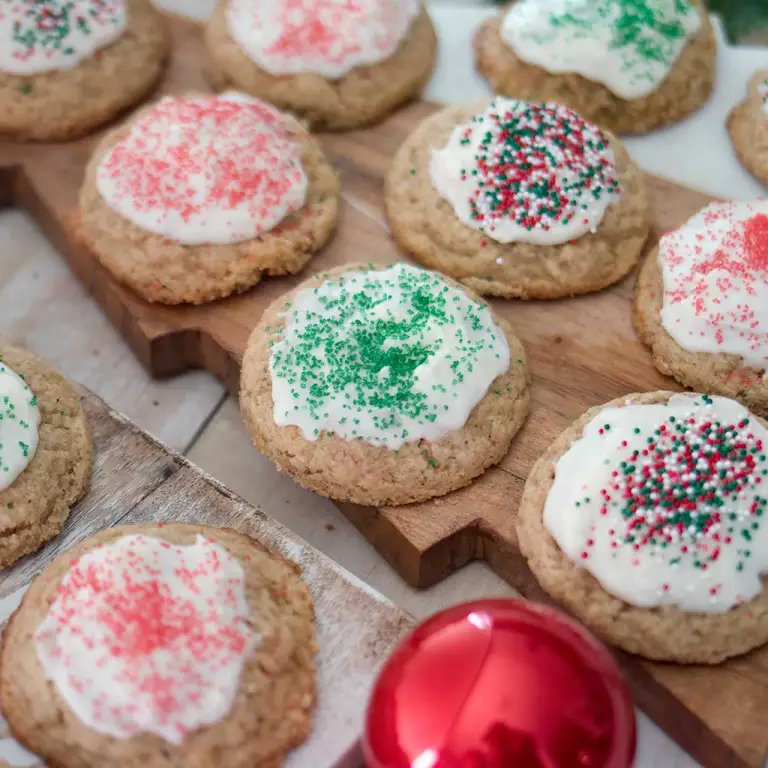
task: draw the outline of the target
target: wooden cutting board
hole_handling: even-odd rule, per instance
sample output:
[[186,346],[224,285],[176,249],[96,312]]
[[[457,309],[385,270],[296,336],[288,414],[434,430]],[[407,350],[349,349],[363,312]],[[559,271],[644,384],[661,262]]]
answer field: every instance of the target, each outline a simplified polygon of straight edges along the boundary
[[[552,438],[589,407],[631,392],[677,387],[657,372],[631,328],[629,304],[633,277],[610,290],[584,298],[554,302],[494,301],[494,309],[509,320],[527,348],[533,377],[533,411],[506,459],[468,488],[432,502],[408,507],[376,509],[346,506],[343,511],[410,584],[424,587],[436,582],[473,559],[483,559],[528,598],[545,599],[517,550],[515,532],[517,506],[528,469]],[[436,106],[418,102],[379,127],[361,132],[322,137],[325,148],[342,176],[344,201],[338,235],[299,278],[267,281],[248,294],[198,308],[168,308],[148,305],[113,281],[90,256],[72,245],[68,236],[78,188],[94,139],[67,145],[25,147],[0,143],[0,205],[21,205],[30,211],[154,376],[169,376],[195,366],[209,369],[236,393],[240,359],[247,337],[266,305],[310,273],[351,261],[391,262],[402,257],[390,240],[382,213],[382,180],[392,155],[403,139]],[[764,717],[768,704],[768,648],[715,668],[687,668],[649,663],[619,655],[639,705],[707,768],[762,768],[768,748]],[[199,473],[155,446],[151,449],[159,464],[182,468],[149,497],[167,505],[170,516],[205,515],[204,510],[191,511],[170,492],[188,493],[182,479],[189,475],[196,489],[190,498],[212,498],[223,505],[220,520],[242,512],[242,520],[253,518],[240,502],[220,501],[225,492],[200,477]],[[202,52],[199,27],[176,17],[170,21],[177,49],[162,90],[171,92],[206,87],[201,70]],[[705,196],[659,179],[648,178],[654,213],[654,237],[683,221],[708,200]],[[115,468],[128,489],[146,482],[153,474],[136,466],[129,474],[117,459]],[[42,562],[35,561],[5,578],[9,589],[23,583]],[[274,542],[275,523],[256,517],[266,537]],[[47,555],[80,535],[71,528]],[[84,525],[89,530],[109,523],[101,516]],[[118,502],[111,505],[115,519],[128,510]],[[346,614],[332,630],[342,638]],[[139,504],[136,520],[149,513],[147,504]],[[359,646],[360,633],[349,627],[350,636]],[[390,617],[387,627],[404,620]],[[138,500],[144,492],[137,489],[131,497]],[[329,610],[334,601],[323,598]]]
[[[268,516],[248,504],[178,454],[172,452],[121,415],[112,411],[92,393],[82,390],[82,400],[92,426],[95,452],[94,472],[88,496],[74,508],[61,534],[36,555],[26,558],[0,574],[0,623],[8,617],[31,580],[58,555],[99,530],[119,524],[178,522],[234,528],[247,533],[271,550],[298,562],[315,602],[318,637],[318,701],[311,738],[287,758],[286,768],[357,768],[361,761],[358,743],[369,692],[380,664],[391,654],[400,637],[414,625],[413,619],[382,596]],[[18,750],[4,738],[0,723],[0,758],[11,760]]]

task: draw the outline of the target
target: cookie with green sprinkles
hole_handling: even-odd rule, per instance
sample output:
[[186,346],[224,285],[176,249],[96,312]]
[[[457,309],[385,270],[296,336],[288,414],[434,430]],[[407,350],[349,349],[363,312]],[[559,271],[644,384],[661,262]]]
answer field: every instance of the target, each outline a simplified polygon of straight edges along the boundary
[[87,492],[92,462],[92,446],[89,425],[78,394],[69,382],[51,366],[22,349],[0,341],[0,567],[6,567],[24,555],[35,551],[59,533],[72,507]]
[[736,154],[743,166],[764,184],[768,187],[768,68],[754,72],[748,83],[746,99],[734,107],[728,118],[727,129]]
[[299,483],[333,499],[368,505],[398,505],[427,500],[462,487],[503,458],[529,410],[528,374],[523,349],[506,322],[494,316],[487,305],[458,284],[435,273],[400,263],[386,267],[351,265],[312,277],[269,307],[249,339],[243,359],[240,396],[241,411],[256,447]]
[[448,107],[422,122],[400,147],[387,176],[385,198],[388,221],[396,242],[424,265],[450,275],[478,293],[505,297],[551,299],[597,291],[619,281],[636,265],[649,233],[649,207],[644,178],[620,141],[567,108],[557,104],[537,104],[499,97],[481,104]]
[[0,18],[0,136],[23,141],[67,141],[86,135],[143,99],[152,89],[162,74],[170,51],[170,43],[162,16],[150,0],[5,0]]
[[763,575],[768,568],[768,424],[733,399],[688,393],[656,392],[630,395],[589,410],[557,438],[535,465],[526,483],[517,528],[521,551],[542,587],[594,631],[621,649],[655,660],[682,663],[715,664],[768,643],[768,593],[764,590]]
[[558,102],[577,110],[581,115],[620,135],[638,135],[681,121],[704,105],[712,93],[715,75],[716,38],[704,4],[698,0],[518,0],[484,23],[477,31],[474,42],[476,66],[494,92],[514,98]]

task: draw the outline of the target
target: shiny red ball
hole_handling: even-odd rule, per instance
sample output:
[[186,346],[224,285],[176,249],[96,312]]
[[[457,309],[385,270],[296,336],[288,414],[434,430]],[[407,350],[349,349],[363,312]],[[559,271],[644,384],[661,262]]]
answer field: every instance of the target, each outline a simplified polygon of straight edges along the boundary
[[363,745],[368,768],[630,768],[635,754],[635,715],[631,698],[612,655],[588,632],[557,610],[521,600],[484,600],[453,607],[429,619],[406,638],[385,665],[374,688],[367,713]]

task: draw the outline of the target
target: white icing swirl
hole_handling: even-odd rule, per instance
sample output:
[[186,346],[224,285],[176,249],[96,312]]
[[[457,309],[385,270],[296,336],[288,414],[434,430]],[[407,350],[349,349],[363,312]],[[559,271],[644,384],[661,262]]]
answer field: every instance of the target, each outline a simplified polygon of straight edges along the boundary
[[488,307],[469,298],[468,294],[447,284],[439,275],[400,263],[383,270],[351,271],[301,292],[284,313],[285,323],[281,339],[271,347],[270,366],[275,424],[298,426],[305,439],[315,441],[325,431],[347,440],[357,439],[396,450],[406,443],[422,440],[435,441],[464,425],[472,410],[487,393],[493,381],[510,368],[509,348],[503,331],[497,326]]
[[104,155],[97,172],[97,190],[110,207],[142,229],[187,245],[230,244],[253,239],[273,230],[285,217],[304,206],[309,184],[301,162],[303,147],[291,133],[286,116],[265,103],[234,93],[196,98],[165,98],[132,125],[129,134]]
[[56,597],[34,635],[34,647],[45,674],[70,709],[89,729],[124,740],[140,733],[154,733],[172,744],[180,744],[190,731],[221,721],[231,709],[238,691],[244,662],[261,639],[251,628],[244,573],[240,563],[212,540],[199,536],[193,545],[181,546],[145,535],[131,534],[95,548],[73,561],[57,590]]
[[513,4],[503,20],[501,36],[521,60],[555,73],[575,73],[603,84],[616,95],[627,100],[639,99],[652,93],[666,77],[691,37],[701,28],[702,20],[698,7],[688,0],[519,0]]
[[340,78],[355,68],[375,64],[388,58],[395,52],[421,10],[420,0],[229,0],[226,17],[229,33],[248,56],[261,68],[274,75],[313,73],[329,78]]
[[123,35],[127,26],[128,11],[124,0],[3,0],[0,4],[0,71],[18,75],[33,75],[58,70],[72,69]]
[[764,523],[768,491],[768,431],[740,403],[727,399],[685,394],[672,396],[668,403],[638,404],[604,408],[585,427],[582,435],[555,464],[555,477],[544,507],[544,525],[568,558],[589,571],[607,592],[632,605],[647,608],[669,604],[690,612],[719,613],[752,599],[763,590],[761,577],[768,569],[768,526]]
[[40,411],[34,394],[24,380],[0,360],[0,490],[9,488],[27,467],[32,460],[37,450],[39,438]]

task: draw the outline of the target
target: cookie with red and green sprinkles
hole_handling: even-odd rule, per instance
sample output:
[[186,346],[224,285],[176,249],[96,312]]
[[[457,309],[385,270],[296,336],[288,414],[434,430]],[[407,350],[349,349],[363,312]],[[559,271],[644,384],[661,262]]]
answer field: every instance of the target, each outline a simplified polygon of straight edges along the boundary
[[448,107],[424,121],[404,142],[394,159],[386,181],[385,203],[390,227],[397,242],[425,266],[446,273],[481,294],[522,298],[560,298],[599,290],[623,278],[636,265],[649,232],[649,206],[643,176],[619,140],[562,105],[531,103],[498,97],[489,103]]
[[496,93],[515,98],[558,102],[568,106],[619,135],[638,135],[683,120],[704,105],[711,95],[715,77],[716,38],[703,2],[696,0],[517,0],[478,28],[474,43],[476,67]]
[[727,121],[727,128],[735,151],[742,165],[758,179],[768,186],[768,68],[754,72],[748,83],[746,98],[732,109]]
[[535,465],[525,486],[517,527],[521,550],[541,586],[604,639],[629,652],[660,661],[713,664],[749,651],[768,642],[768,596],[763,589],[768,528],[768,424],[733,399],[688,393],[657,392],[629,395],[588,411],[556,439]]
[[6,567],[24,555],[35,551],[59,533],[73,506],[86,493],[90,479],[92,448],[89,425],[78,394],[70,383],[54,368],[26,351],[0,340],[0,567]]
[[270,306],[249,339],[243,359],[240,399],[242,413],[256,447],[299,483],[333,499],[368,505],[396,505],[427,500],[462,487],[503,458],[529,410],[529,381],[523,348],[506,322],[495,316],[484,302],[449,278],[401,262],[387,267],[352,265],[314,276]]
[[162,17],[149,0],[6,0],[0,15],[0,134],[16,140],[61,141],[78,138],[96,129],[139,101],[152,89],[163,72],[170,48]]

